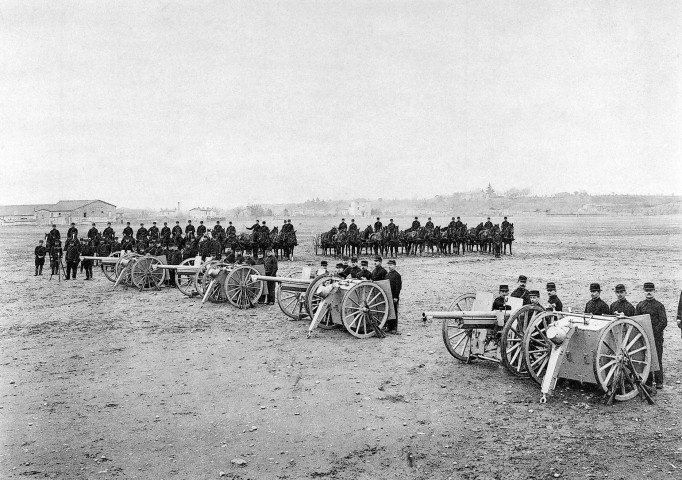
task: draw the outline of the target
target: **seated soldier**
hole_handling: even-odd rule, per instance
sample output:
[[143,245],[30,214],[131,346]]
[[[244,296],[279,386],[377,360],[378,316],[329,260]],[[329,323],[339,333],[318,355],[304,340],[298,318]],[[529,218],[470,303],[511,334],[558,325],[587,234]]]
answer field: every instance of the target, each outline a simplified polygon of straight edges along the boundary
[[540,294],[538,290],[530,290],[529,293],[530,305],[538,306],[544,310],[544,308],[540,303]]
[[499,295],[494,301],[492,305],[492,310],[496,311],[499,310],[510,310],[511,306],[507,304],[507,297],[509,294],[509,289],[508,285],[503,284],[499,286]]
[[328,267],[328,263],[326,260],[322,260],[320,264],[320,269],[319,267],[316,273],[316,277],[317,276],[329,273],[328,272],[327,267]]
[[372,273],[368,268],[368,262],[367,260],[363,260],[359,263],[361,263],[361,269],[359,273],[358,274],[357,278],[363,280],[371,280],[372,278]]
[[345,270],[343,263],[337,263],[336,266],[336,270],[334,274],[334,276],[344,279],[346,278],[345,273],[344,274]]

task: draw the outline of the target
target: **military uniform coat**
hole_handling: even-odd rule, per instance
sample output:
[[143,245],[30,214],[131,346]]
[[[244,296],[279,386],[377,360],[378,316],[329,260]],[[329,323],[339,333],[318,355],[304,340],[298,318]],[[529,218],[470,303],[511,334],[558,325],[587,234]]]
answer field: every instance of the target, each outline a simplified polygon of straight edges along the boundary
[[591,299],[591,300],[587,302],[584,313],[598,315],[607,315],[610,313],[608,305],[600,298],[596,300]]
[[618,313],[623,313],[625,316],[630,317],[635,315],[635,307],[626,299],[622,300],[618,300],[612,303],[609,310],[610,314],[616,315]]

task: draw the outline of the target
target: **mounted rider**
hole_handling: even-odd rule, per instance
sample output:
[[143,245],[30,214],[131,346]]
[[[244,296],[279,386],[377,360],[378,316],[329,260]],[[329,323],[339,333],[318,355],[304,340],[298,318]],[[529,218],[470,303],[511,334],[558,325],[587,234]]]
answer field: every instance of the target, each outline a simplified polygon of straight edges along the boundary
[[170,239],[171,235],[171,229],[167,226],[167,222],[164,222],[164,225],[160,231],[160,236],[161,238],[166,240]]
[[258,232],[260,229],[260,224],[258,218],[255,222],[255,224],[250,227],[246,227],[248,231],[249,230],[252,230],[254,234],[258,233]]
[[50,230],[49,234],[48,234],[52,240],[60,240],[60,233],[58,229],[56,228],[56,224],[53,224],[52,226],[52,230]]
[[268,239],[269,238],[270,232],[269,227],[266,226],[266,221],[262,221],[262,225],[260,227],[259,232],[260,238],[264,239]]
[[77,237],[78,233],[78,229],[76,227],[76,226],[75,222],[72,222],[70,227],[67,232],[67,239],[73,237],[71,236],[75,234]]
[[111,226],[111,222],[108,222],[106,227],[103,232],[103,237],[108,240],[113,241],[115,236],[115,232]]
[[200,224],[197,228],[196,233],[198,237],[199,237],[203,236],[206,232],[206,226],[204,226],[203,221],[204,220],[200,220]]
[[455,224],[455,226],[458,228],[460,228],[464,226],[463,222],[461,221],[459,215]]
[[484,228],[489,229],[493,227],[493,225],[491,221],[490,217],[487,217],[487,220],[484,225]]
[[411,228],[412,230],[416,230],[421,227],[421,225],[419,221],[417,216],[415,216],[415,218],[413,222],[412,223]]
[[341,222],[338,227],[338,232],[347,231],[348,227],[346,223],[345,222],[345,218],[342,218]]
[[93,240],[96,238],[99,232],[97,228],[95,223],[92,223],[92,227],[88,230],[87,237],[88,239]]
[[285,220],[281,230],[281,232],[286,233],[293,231],[294,229],[293,225],[290,222],[292,221],[289,219],[287,220]]
[[136,240],[139,241],[146,241],[148,236],[148,230],[145,228],[143,223],[141,223],[139,228],[136,233]]
[[383,227],[382,222],[381,222],[379,217],[377,217],[377,220],[374,224],[374,231],[375,233],[379,232],[382,228]]
[[455,222],[455,217],[452,217],[451,222],[449,222],[448,227],[451,228],[456,228],[457,226],[457,222]]
[[511,225],[509,221],[508,223],[507,216],[504,216],[503,223],[502,221],[501,226],[502,230],[504,230],[508,228]]
[[228,222],[228,226],[225,230],[226,235],[236,235],[236,228],[233,226],[231,221]]
[[348,229],[349,233],[352,232],[358,232],[358,227],[355,223],[354,219],[351,219],[351,224],[350,224]]
[[190,237],[190,232],[193,237],[195,234],[195,228],[193,224],[192,226],[191,220],[188,220],[188,224],[185,228],[185,234]]
[[220,225],[220,221],[216,221],[216,225],[214,226],[212,231],[213,235],[213,237],[217,238],[223,234],[225,233],[225,232],[224,228]]
[[179,221],[176,221],[176,225],[173,227],[172,232],[172,236],[174,237],[178,235],[182,235],[183,231]]
[[395,225],[393,220],[392,217],[389,221],[389,223],[386,227],[387,229],[390,233],[394,233],[397,229],[397,225]]
[[157,240],[159,239],[159,235],[160,233],[155,221],[154,220],[152,227],[150,227],[148,231],[149,237],[152,240]]
[[431,230],[433,230],[435,227],[432,221],[431,222],[431,217],[428,217],[428,220],[426,224],[425,223],[425,228]]
[[123,235],[125,236],[128,235],[132,237],[133,233],[133,230],[131,226],[130,227],[130,222],[126,222],[126,226],[123,231]]

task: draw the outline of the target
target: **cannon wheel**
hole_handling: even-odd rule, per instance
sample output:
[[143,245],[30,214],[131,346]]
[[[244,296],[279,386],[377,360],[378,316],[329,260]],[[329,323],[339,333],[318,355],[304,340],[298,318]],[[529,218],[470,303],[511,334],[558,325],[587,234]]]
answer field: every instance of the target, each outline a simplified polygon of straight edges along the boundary
[[[174,282],[179,291],[185,295],[191,297],[195,291],[194,284],[194,273],[190,274],[181,274],[176,269],[174,280]],[[194,266],[195,264],[195,257],[191,257],[184,260],[178,266],[187,266],[185,265]]]
[[198,294],[203,297],[204,293],[203,286],[204,286],[202,281],[205,274],[208,268],[213,265],[214,265],[220,262],[216,260],[206,260],[199,268],[194,275],[193,281],[194,287]]
[[[594,354],[594,360],[593,364],[595,377],[603,390],[607,392],[613,385],[618,369],[623,369],[623,350],[631,359],[634,367],[642,381],[646,381],[650,371],[652,362],[651,344],[646,332],[638,323],[630,319],[618,319],[607,325],[601,332]],[[622,375],[619,384],[615,386],[616,390],[615,400],[620,401],[628,401],[639,394],[633,382],[626,382]]]
[[258,270],[249,266],[239,266],[229,273],[225,282],[225,287],[226,295],[231,304],[239,308],[244,308],[256,305],[263,292],[263,282],[259,281],[253,281],[250,275],[259,275]]
[[344,296],[342,302],[342,317],[344,325],[350,334],[359,338],[368,338],[376,335],[375,331],[369,324],[371,315],[379,328],[383,327],[388,317],[389,311],[389,306],[385,292],[377,285],[372,282],[362,282],[355,285],[348,290]]
[[[120,256],[119,259],[115,265],[114,274],[115,272],[115,281],[120,277],[121,273],[125,271],[124,277],[121,280],[121,282],[128,286],[132,286],[132,282],[131,273],[132,267],[131,263],[134,263],[140,256],[139,254],[130,252],[132,253],[126,253]],[[124,265],[122,260],[127,260],[128,262]]]
[[132,267],[131,277],[134,285],[141,290],[148,290],[154,288],[159,288],[165,278],[165,271],[161,269],[154,269],[154,265],[161,265],[162,263],[159,259],[149,256],[138,258]]
[[527,327],[538,313],[545,311],[540,305],[526,305],[519,309],[507,320],[501,333],[501,362],[507,370],[515,376],[524,377],[529,377],[530,374],[526,365],[523,346],[524,333]]
[[224,269],[229,266],[229,264],[222,262],[211,262],[211,268],[220,268],[221,270],[215,278],[213,278],[208,275],[203,275],[200,280],[201,284],[201,291],[205,293],[210,290],[207,299],[213,303],[224,303],[228,301],[225,286],[226,279],[228,275],[228,271]]
[[[444,319],[442,326],[442,334],[445,345],[450,354],[459,360],[468,363],[476,358],[471,354],[471,342],[472,334],[476,331],[473,329],[462,329],[460,323],[452,319]],[[449,311],[471,311],[475,298],[475,293],[465,293],[456,298],[450,305]]]
[[539,384],[542,384],[543,379],[547,369],[552,349],[552,342],[547,338],[546,333],[547,329],[556,320],[556,316],[553,312],[549,311],[538,315],[529,323],[524,334],[523,345],[525,362],[531,377]]
[[[102,263],[101,268],[106,278],[112,282],[116,282],[116,275],[115,271],[116,267],[116,264],[108,264]],[[120,251],[110,253],[109,257],[120,257],[121,253]]]
[[[301,307],[300,296],[303,292],[294,292],[282,290],[282,283],[278,283],[276,286],[276,295],[278,304],[284,313],[291,318],[295,319],[299,319],[302,312]],[[287,278],[295,278],[298,272],[294,271],[284,276]]]
[[[310,318],[313,318],[323,298],[316,293],[315,293],[320,286],[327,285],[334,282],[334,278],[329,274],[323,274],[316,277],[307,288],[305,294],[305,308]],[[334,324],[331,315],[326,315],[320,322],[318,326],[323,329],[329,329],[334,328]]]

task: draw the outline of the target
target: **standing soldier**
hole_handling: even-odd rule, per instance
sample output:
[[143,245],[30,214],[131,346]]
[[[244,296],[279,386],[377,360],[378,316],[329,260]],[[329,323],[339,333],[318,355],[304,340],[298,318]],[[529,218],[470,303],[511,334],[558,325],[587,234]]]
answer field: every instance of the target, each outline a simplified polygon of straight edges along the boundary
[[59,270],[61,267],[61,259],[63,255],[63,251],[62,247],[61,240],[55,239],[52,246],[50,253],[51,265],[51,275],[59,275]]
[[216,221],[216,225],[214,226],[212,231],[214,239],[215,238],[219,238],[223,233],[224,235],[224,228],[220,225],[220,221]]
[[489,229],[493,227],[493,225],[491,221],[490,217],[487,217],[487,220],[484,225],[484,228]]
[[397,272],[395,260],[391,259],[388,262],[388,270],[387,278],[390,284],[395,313],[395,320],[387,320],[386,325],[386,331],[391,334],[400,335],[398,328],[398,317],[399,299],[402,287],[402,280],[401,275]]
[[622,284],[617,284],[614,290],[618,299],[612,303],[609,310],[610,314],[617,315],[622,313],[625,317],[630,317],[635,315],[635,308],[626,298],[626,287]]
[[507,216],[504,216],[503,222],[501,224],[501,229],[503,230],[508,227],[510,226],[510,224],[507,220]]
[[342,231],[346,231],[347,229],[348,228],[344,218],[342,218],[341,222],[338,227],[338,231],[340,232]]
[[136,239],[138,242],[145,241],[147,240],[148,234],[148,230],[145,228],[143,222],[142,224],[141,222],[140,227],[137,231],[136,235]]
[[548,295],[548,308],[551,307],[553,311],[563,311],[563,305],[557,294],[556,290],[556,286],[554,282],[549,282],[546,286],[547,291]]
[[[168,256],[168,261],[169,265],[179,265],[182,261],[182,255],[180,251],[175,243],[171,243],[168,248],[169,251]],[[170,269],[169,272],[168,284],[175,285],[175,278],[176,272],[174,269]]]
[[517,298],[523,298],[523,305],[527,305],[530,303],[530,299],[529,294],[525,287],[526,287],[527,277],[524,275],[520,275],[518,278],[518,285],[516,289],[511,293],[511,296]]
[[191,236],[195,236],[195,228],[193,224],[192,226],[191,220],[188,220],[188,224],[185,228],[185,235],[189,237],[191,232]]
[[71,277],[71,271],[73,274],[73,279],[76,280],[77,267],[80,261],[80,244],[75,236],[67,242],[65,259],[66,257],[66,275],[65,280],[69,280]]
[[351,223],[349,226],[349,232],[357,232],[358,230],[357,223],[356,225],[354,219],[351,219]]
[[507,297],[509,294],[509,288],[507,284],[503,284],[499,286],[499,296],[495,298],[492,307],[492,311],[505,310],[511,310],[511,306],[507,304]]
[[635,315],[640,315],[649,314],[653,331],[659,366],[659,370],[648,377],[647,384],[651,387],[655,381],[656,389],[662,389],[664,380],[662,359],[664,338],[664,331],[667,325],[667,315],[664,306],[654,298],[655,292],[655,287],[653,282],[645,282],[643,287],[645,294],[645,299],[638,304],[635,311]]
[[226,235],[230,236],[231,235],[236,235],[236,228],[233,226],[231,221],[228,222],[228,226],[225,230]]
[[35,247],[34,251],[35,259],[35,272],[34,276],[42,275],[42,272],[45,261],[45,257],[47,253],[47,249],[43,246],[44,240],[39,240],[39,244]]
[[[278,263],[273,251],[271,248],[266,248],[266,257],[264,262],[265,276],[276,276],[278,269]],[[273,305],[275,300],[275,282],[269,281],[266,284],[268,292],[267,295],[267,304]]]
[[111,222],[108,222],[106,227],[103,232],[103,237],[108,240],[113,241],[115,236],[115,232],[111,226]]
[[67,232],[67,239],[70,238],[72,238],[75,233],[75,236],[79,235],[78,234],[78,230],[76,226],[75,222],[72,222],[70,227]]
[[374,224],[374,231],[375,233],[380,231],[383,226],[381,220],[380,222],[380,217],[377,217],[377,219],[375,223]]
[[182,235],[183,231],[179,221],[176,221],[176,225],[173,227],[172,232],[172,236],[174,237],[178,235]]
[[415,218],[413,222],[412,221],[411,229],[413,230],[417,230],[421,225],[419,221],[417,216],[415,216]]
[[[93,260],[82,260],[82,267],[85,271],[86,276],[85,280],[91,280],[93,276],[93,268],[92,270]],[[83,246],[82,251],[83,256],[94,256],[94,248],[92,240],[88,240]],[[74,276],[75,279],[75,273]]]
[[374,260],[375,262],[375,267],[373,271],[371,280],[374,281],[387,280],[387,271],[383,268],[382,263],[382,257],[376,256]]
[[590,290],[591,300],[587,302],[585,309],[585,313],[589,314],[600,315],[609,315],[609,307],[600,297],[601,288],[599,283],[590,283]]
[[92,223],[92,227],[89,230],[87,234],[87,238],[93,241],[94,241],[98,234],[99,233],[95,223]]
[[200,220],[200,224],[197,228],[197,232],[196,230],[197,236],[201,236],[205,234],[207,229],[206,228],[203,223],[203,220]]
[[60,233],[58,229],[56,228],[56,224],[54,224],[52,225],[52,229],[49,233],[50,237],[54,240],[60,240]]
[[356,278],[362,280],[372,280],[372,273],[368,268],[368,262],[367,260],[363,260],[359,263],[361,263],[361,269]]
[[148,233],[151,241],[157,241],[159,238],[159,230],[157,226],[155,221],[154,220],[152,227],[149,228]]
[[164,241],[168,241],[170,239],[171,233],[171,229],[168,227],[167,222],[164,222],[163,226],[160,231],[160,236]]
[[199,238],[199,252],[201,256],[203,263],[211,254],[211,244],[208,238],[209,237],[201,236],[197,238]]
[[431,222],[431,217],[428,217],[428,220],[426,224],[425,223],[425,228],[428,229],[434,229],[435,227],[432,221]]
[[133,230],[131,226],[130,227],[130,222],[126,222],[126,226],[123,231],[123,234],[124,236],[129,235],[131,238],[133,234]]

